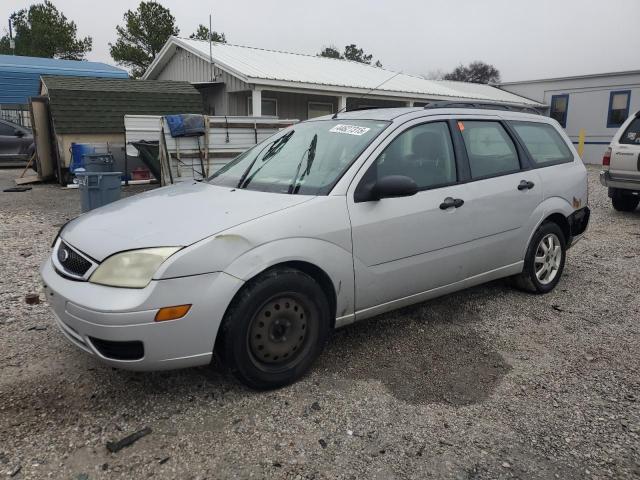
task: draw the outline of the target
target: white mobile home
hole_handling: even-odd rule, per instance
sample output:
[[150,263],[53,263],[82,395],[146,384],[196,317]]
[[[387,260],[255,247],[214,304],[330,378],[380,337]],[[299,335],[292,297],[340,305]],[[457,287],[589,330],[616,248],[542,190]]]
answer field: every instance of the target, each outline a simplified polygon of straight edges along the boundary
[[586,134],[583,160],[587,163],[599,164],[607,146],[618,129],[628,116],[640,110],[640,70],[632,71],[527,81],[501,83],[499,88],[547,105],[547,113],[554,118],[565,128],[573,143],[577,145],[581,129]]

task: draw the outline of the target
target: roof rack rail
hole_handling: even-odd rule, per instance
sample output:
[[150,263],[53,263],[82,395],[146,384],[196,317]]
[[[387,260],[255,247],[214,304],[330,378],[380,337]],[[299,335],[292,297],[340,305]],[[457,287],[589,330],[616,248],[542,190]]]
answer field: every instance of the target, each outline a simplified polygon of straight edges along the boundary
[[520,105],[509,105],[497,103],[485,102],[448,101],[439,101],[428,104],[423,109],[448,108],[486,109],[497,110],[514,111],[524,113],[533,113],[541,116],[541,113],[532,107]]
[[370,110],[386,108],[388,107],[376,106],[357,106],[357,107],[349,109],[348,111],[355,111]]

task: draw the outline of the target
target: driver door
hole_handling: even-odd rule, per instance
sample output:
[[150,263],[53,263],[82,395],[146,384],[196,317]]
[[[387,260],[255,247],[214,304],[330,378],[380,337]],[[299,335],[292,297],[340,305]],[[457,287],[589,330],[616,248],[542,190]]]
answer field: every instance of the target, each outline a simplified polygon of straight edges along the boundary
[[[353,184],[347,197],[352,229],[354,264],[356,287],[356,311],[373,310],[387,303],[459,281],[466,277],[465,266],[474,234],[470,209],[462,203],[457,206],[449,205],[447,199],[465,200],[465,185],[459,183],[463,180],[462,153],[452,140],[450,124],[444,120],[425,123],[413,123],[391,139],[385,140],[374,155],[374,160],[364,167],[366,172]],[[375,201],[358,201],[358,188],[365,188],[377,179],[389,175],[399,175],[411,177],[418,184],[419,192],[412,196],[382,199]]]

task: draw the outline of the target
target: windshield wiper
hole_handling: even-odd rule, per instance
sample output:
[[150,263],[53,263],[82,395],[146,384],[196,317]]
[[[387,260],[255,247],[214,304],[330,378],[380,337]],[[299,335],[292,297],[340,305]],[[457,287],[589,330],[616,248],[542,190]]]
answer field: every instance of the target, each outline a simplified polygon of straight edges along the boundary
[[275,156],[284,146],[293,135],[295,130],[292,130],[270,144],[270,147],[262,158],[263,165],[254,172],[251,177],[247,178],[249,173],[252,169],[264,148],[259,152],[239,179],[237,188],[245,188],[252,180],[257,173],[266,165],[266,161]]
[[288,192],[289,194],[298,192],[300,185],[296,185],[302,164],[304,160],[306,155],[307,160],[307,164],[304,171],[300,177],[301,182],[307,174],[308,175],[310,172],[311,167],[315,158],[317,143],[317,134],[315,134],[309,145],[308,149],[303,153],[302,157],[299,162],[294,176],[290,185],[289,184]]

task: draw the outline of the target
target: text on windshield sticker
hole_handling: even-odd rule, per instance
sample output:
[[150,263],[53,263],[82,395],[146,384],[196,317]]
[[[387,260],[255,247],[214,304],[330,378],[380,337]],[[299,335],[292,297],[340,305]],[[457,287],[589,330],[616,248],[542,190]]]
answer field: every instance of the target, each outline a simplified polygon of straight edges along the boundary
[[331,128],[329,132],[361,136],[370,130],[370,128],[352,125],[339,124]]

